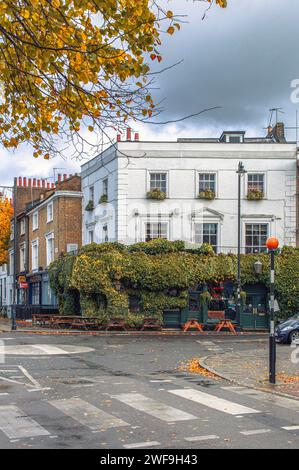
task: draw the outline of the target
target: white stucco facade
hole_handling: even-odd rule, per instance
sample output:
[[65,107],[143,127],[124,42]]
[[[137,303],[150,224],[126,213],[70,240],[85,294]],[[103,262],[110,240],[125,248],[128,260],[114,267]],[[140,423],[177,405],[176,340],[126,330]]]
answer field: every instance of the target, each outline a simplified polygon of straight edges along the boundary
[[[160,236],[166,236],[170,240],[182,239],[188,243],[212,242],[218,252],[235,252],[237,248],[237,239],[238,177],[236,173],[239,161],[242,161],[247,172],[242,178],[241,192],[242,218],[242,250],[258,251],[257,244],[262,244],[266,236],[276,236],[282,245],[296,245],[296,172],[297,152],[296,143],[256,142],[245,142],[237,143],[190,141],[178,142],[156,142],[128,141],[118,142],[98,156],[82,166],[83,210],[83,245],[93,241],[100,243],[106,240],[117,241],[128,244],[144,241],[158,230]],[[153,173],[163,175],[166,194],[166,200],[160,201],[147,199],[146,194],[151,188],[151,179],[156,178]],[[200,179],[205,181],[205,173],[212,180],[215,196],[213,200],[199,199]],[[264,198],[259,201],[247,200],[248,186],[251,179],[260,181],[263,188]],[[95,209],[87,212],[85,208],[92,195]],[[108,203],[97,204],[103,192],[107,192]]]

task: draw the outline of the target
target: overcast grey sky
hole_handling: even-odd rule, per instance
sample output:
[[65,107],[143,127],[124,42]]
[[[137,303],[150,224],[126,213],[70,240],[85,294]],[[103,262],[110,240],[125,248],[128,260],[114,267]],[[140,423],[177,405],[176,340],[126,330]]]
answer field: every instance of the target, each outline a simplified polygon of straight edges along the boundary
[[[157,99],[165,98],[164,105],[165,111],[160,120],[176,119],[196,112],[207,107],[222,106],[222,109],[176,124],[166,126],[134,125],[135,129],[140,131],[141,139],[165,139],[170,140],[185,136],[218,136],[223,129],[247,130],[248,135],[263,135],[263,128],[268,125],[269,108],[282,107],[286,114],[279,116],[289,126],[295,126],[295,113],[299,105],[293,104],[290,99],[291,91],[290,84],[293,79],[299,78],[299,37],[298,33],[299,7],[299,0],[228,0],[228,9],[212,8],[202,22],[202,16],[207,4],[182,0],[163,1],[166,7],[179,14],[187,15],[186,22],[180,32],[171,37],[165,36],[162,50],[164,58],[160,65],[166,66],[183,59],[182,64],[158,76],[157,83],[159,89],[155,93]],[[53,167],[63,167],[62,172],[80,171],[80,163],[56,159],[48,162],[43,160],[38,161],[32,158],[29,149],[20,149],[13,154],[0,149],[0,184],[11,183],[14,175],[47,177],[53,175]],[[296,138],[294,133],[289,135],[290,140]]]

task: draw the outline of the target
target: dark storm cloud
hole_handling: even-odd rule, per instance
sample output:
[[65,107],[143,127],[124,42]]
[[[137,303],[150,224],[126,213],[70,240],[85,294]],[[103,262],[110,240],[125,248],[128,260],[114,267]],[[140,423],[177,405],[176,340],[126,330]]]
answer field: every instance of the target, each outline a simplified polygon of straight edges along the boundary
[[166,40],[163,49],[165,66],[184,58],[184,63],[158,77],[160,91],[156,93],[157,98],[167,98],[163,120],[190,114],[206,107],[220,105],[222,109],[185,122],[177,127],[186,129],[190,126],[199,128],[211,126],[221,129],[233,127],[246,129],[254,133],[263,133],[269,116],[269,107],[284,107],[285,115],[279,116],[289,125],[295,125],[295,116],[296,106],[290,100],[291,91],[290,84],[292,80],[299,77],[299,36],[298,32],[299,6],[298,0],[229,0],[227,11],[215,7],[210,10],[205,20],[201,20],[204,8],[202,4],[180,0],[165,3],[175,12],[188,14],[188,23],[183,26],[181,32]]

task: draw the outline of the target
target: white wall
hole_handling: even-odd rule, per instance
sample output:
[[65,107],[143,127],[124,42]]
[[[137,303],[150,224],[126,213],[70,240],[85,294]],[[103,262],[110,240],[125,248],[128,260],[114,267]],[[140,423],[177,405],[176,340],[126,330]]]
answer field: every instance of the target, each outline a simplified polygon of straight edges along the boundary
[[[97,208],[93,213],[84,212],[84,243],[88,243],[87,230],[96,219],[95,242],[101,242],[102,225],[108,221],[109,225],[109,239],[129,243],[144,240],[145,234],[144,226],[147,221],[164,221],[169,223],[169,239],[182,239],[191,242],[193,238],[194,222],[208,221],[219,224],[219,236],[218,245],[225,247],[237,247],[237,162],[242,161],[247,172],[262,172],[265,176],[265,199],[261,201],[250,201],[246,200],[247,176],[242,177],[242,245],[245,246],[245,223],[269,223],[269,235],[277,236],[282,244],[296,245],[296,144],[248,143],[237,144],[190,142],[121,142],[116,145],[120,152],[117,160],[115,149],[111,148],[98,157],[82,167],[82,177],[84,197],[83,209],[88,202],[88,187],[94,183],[96,190],[95,200],[99,198],[101,190],[101,180],[109,175],[109,205],[105,205],[106,216],[102,214],[104,207]],[[166,201],[151,201],[146,199],[146,193],[149,189],[149,175],[151,171],[162,171],[167,173],[168,185]],[[216,199],[212,201],[198,200],[198,172],[215,172],[217,176],[217,189]],[[190,215],[195,212],[195,219]]]

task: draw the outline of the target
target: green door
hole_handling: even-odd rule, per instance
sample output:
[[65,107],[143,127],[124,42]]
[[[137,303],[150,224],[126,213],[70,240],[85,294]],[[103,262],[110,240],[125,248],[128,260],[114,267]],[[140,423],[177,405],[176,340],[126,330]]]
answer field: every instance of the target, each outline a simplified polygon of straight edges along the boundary
[[268,295],[267,288],[262,284],[246,285],[244,289],[246,292],[246,304],[243,308],[241,314],[241,327],[245,329],[268,329],[269,323]]

